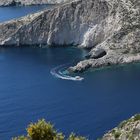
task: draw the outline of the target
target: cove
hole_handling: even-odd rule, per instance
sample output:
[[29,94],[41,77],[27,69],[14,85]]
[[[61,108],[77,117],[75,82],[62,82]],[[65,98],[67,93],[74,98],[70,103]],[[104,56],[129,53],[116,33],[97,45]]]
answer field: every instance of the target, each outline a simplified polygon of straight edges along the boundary
[[[76,81],[64,80],[57,78],[50,73],[52,69],[62,65],[66,66],[73,65],[84,58],[87,53],[83,50],[71,47],[47,48],[22,47],[16,48],[10,47],[8,48],[0,48],[0,138],[3,140],[8,140],[12,137],[24,134],[26,126],[31,122],[35,122],[39,119],[43,118],[54,123],[57,130],[62,131],[67,135],[72,132],[86,136],[91,140],[95,140],[114,127],[123,120],[128,118],[136,113],[140,112],[139,104],[140,94],[139,90],[140,73],[139,75],[140,68],[140,64],[132,64],[124,66],[105,68],[90,72],[90,71],[80,74],[85,79],[82,81]],[[18,18],[29,13],[35,12],[46,7],[38,6],[33,6],[29,7],[8,7],[0,8],[0,23],[14,18]]]
[[11,137],[23,134],[25,134],[25,127],[31,122],[37,121],[38,119],[43,118],[54,123],[57,129],[64,132],[67,136],[71,132],[86,136],[91,140],[93,140],[103,135],[108,130],[114,127],[121,121],[128,118],[135,113],[140,112],[139,103],[140,94],[139,89],[139,83],[140,77],[139,72],[140,68],[140,64],[134,64],[123,67],[113,67],[91,72],[86,72],[81,74],[85,79],[81,82],[58,79],[50,74],[51,69],[63,64],[71,63],[83,59],[86,53],[84,50],[78,49],[72,47],[64,48],[29,48],[26,47],[22,48],[1,48],[0,51],[0,125],[0,137],[5,140],[9,140]]

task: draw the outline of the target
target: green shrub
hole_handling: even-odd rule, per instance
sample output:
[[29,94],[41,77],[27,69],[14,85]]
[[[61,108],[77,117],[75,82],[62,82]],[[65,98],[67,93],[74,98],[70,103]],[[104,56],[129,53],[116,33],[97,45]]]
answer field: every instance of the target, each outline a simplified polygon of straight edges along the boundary
[[134,121],[136,121],[140,120],[140,114],[138,114],[134,116]]
[[116,139],[120,137],[121,133],[122,132],[115,132],[114,136]]
[[[61,133],[59,133],[55,130],[53,125],[52,124],[48,122],[48,123],[43,119],[41,120],[40,120],[36,123],[31,123],[26,130],[27,130],[27,136],[22,136],[11,139],[13,140],[65,140],[65,136]],[[67,140],[88,140],[85,137],[77,136],[76,135],[72,133]]]
[[64,138],[63,135],[59,134],[57,134],[57,133],[54,129],[53,125],[52,125],[49,123],[45,122],[45,120],[42,120],[38,121],[38,122],[34,124],[30,124],[27,129],[28,134],[29,138],[31,138],[33,140],[55,140],[53,139],[58,140],[56,139],[61,140],[65,139]]

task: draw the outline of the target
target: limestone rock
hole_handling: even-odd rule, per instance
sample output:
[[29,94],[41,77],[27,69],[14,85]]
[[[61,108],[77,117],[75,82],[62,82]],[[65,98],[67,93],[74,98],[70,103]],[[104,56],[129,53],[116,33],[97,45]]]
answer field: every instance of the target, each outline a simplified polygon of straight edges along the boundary
[[11,6],[26,5],[35,5],[50,4],[54,4],[63,3],[71,0],[0,0],[0,6]]
[[[69,44],[77,45],[82,43],[83,41],[83,37],[88,30],[89,28],[89,24],[94,22],[95,19],[95,24],[97,24],[103,19],[107,16],[108,10],[108,9],[107,5],[103,3],[105,2],[98,3],[98,0],[91,0],[87,1],[81,0],[77,0],[79,1],[76,1],[57,6],[51,9],[42,11],[43,12],[38,13],[38,16],[33,16],[37,14],[24,17],[24,18],[0,24],[0,45],[30,45],[35,44],[40,45],[38,44],[57,45],[71,45]],[[100,5],[100,8],[98,8],[98,5]],[[98,15],[101,14],[101,16]]]
[[106,55],[107,54],[105,50],[101,48],[102,49],[99,48],[94,49],[92,52],[91,50],[91,53],[90,57],[96,59],[100,58]]
[[[14,21],[11,21],[0,24],[0,46],[12,45],[19,46],[26,45],[38,45],[43,44],[56,46],[59,45],[76,45],[80,47],[89,48],[91,49],[88,60],[79,63],[74,67],[70,70],[77,71],[81,71],[85,70],[90,67],[94,68],[104,66],[115,64],[128,63],[140,60],[140,1],[138,0],[81,0],[76,0],[74,1],[70,1],[66,3],[56,6],[54,8],[47,10],[31,15],[25,17]],[[102,53],[96,50],[104,50]]]
[[134,116],[128,120],[124,121],[117,127],[110,131],[101,138],[101,140],[140,140],[140,116],[139,114]]

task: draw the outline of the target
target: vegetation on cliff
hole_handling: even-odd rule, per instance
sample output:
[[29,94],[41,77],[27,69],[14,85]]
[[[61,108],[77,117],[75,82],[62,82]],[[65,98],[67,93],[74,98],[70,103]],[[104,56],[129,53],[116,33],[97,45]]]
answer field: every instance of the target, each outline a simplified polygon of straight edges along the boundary
[[47,122],[43,119],[44,120],[40,120],[36,123],[31,123],[26,130],[27,130],[27,136],[21,136],[11,139],[14,140],[67,140],[65,139],[70,140],[86,140],[86,138],[81,136],[77,136],[73,133],[72,132],[68,138],[65,137],[63,133],[60,133],[56,131],[53,125],[49,122]]
[[119,126],[115,128],[110,131],[106,134],[105,134],[101,140],[140,140],[140,114],[138,114],[129,119],[122,122],[118,125]]
[[[32,123],[28,126],[26,130],[27,130],[27,135],[25,136],[21,136],[13,138],[12,140],[87,140],[87,137],[77,136],[73,133],[72,132],[68,138],[62,133],[59,133],[50,122],[46,122],[43,118],[43,120],[40,120],[36,123]],[[107,133],[101,138],[97,140],[140,140],[140,114],[137,114],[131,118],[120,123],[118,126]]]

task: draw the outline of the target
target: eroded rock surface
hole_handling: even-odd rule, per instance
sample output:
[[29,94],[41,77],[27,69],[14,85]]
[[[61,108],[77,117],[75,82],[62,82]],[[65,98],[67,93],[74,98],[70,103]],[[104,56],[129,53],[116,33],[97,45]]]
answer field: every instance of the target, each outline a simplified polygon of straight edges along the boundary
[[[42,44],[53,45],[76,45],[80,47],[91,49],[88,59],[78,63],[75,67],[71,67],[70,70],[79,72],[85,70],[90,67],[94,68],[97,67],[106,66],[114,64],[127,63],[138,61],[140,60],[140,0],[87,0],[89,1],[81,0],[76,0],[74,1],[70,1],[61,5],[57,6],[53,9],[45,10],[39,13],[32,15],[27,16],[23,18],[13,21],[5,22],[7,23],[0,24],[0,45],[4,46],[9,45],[14,45],[18,46],[23,45],[38,45]],[[104,50],[102,53],[99,51]]]
[[113,129],[103,136],[104,137],[100,139],[103,140],[140,140],[140,115],[136,115],[134,116],[128,120],[124,121],[117,127]]
[[94,0],[86,1],[79,0],[79,1],[69,3],[61,5],[51,9],[43,11],[39,13],[25,17],[21,19],[15,20],[0,24],[0,45],[30,45],[34,44],[61,45],[67,45],[71,44],[75,45],[82,44],[84,35],[86,34],[90,27],[88,26],[91,24],[99,24],[101,20],[105,19],[105,18],[108,14],[108,8],[106,4],[102,3],[98,3],[98,0]]
[[50,4],[54,4],[63,3],[71,0],[0,0],[0,6],[11,6],[26,5],[35,5]]

